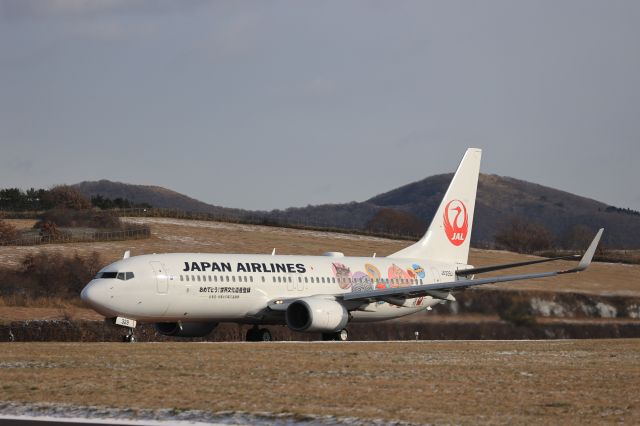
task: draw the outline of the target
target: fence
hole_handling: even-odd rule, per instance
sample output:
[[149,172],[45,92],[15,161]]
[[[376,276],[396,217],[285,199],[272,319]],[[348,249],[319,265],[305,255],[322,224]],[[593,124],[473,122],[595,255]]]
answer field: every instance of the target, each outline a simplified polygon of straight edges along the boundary
[[117,241],[135,239],[142,239],[149,238],[151,234],[149,226],[142,226],[144,227],[131,228],[113,231],[94,231],[72,232],[63,232],[53,235],[36,235],[25,236],[19,239],[5,242],[0,242],[0,246],[26,246],[48,244],[73,243],[84,242],[94,242]]

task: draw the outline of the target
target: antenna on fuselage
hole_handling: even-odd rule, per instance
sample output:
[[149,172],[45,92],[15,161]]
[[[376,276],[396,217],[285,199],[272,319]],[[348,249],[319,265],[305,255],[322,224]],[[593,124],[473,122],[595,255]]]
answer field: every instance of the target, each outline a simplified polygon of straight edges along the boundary
[[276,254],[276,248],[274,247],[271,254],[272,256]]
[[375,258],[377,253],[373,253],[372,259],[373,258]]
[[124,259],[125,259],[129,258],[131,253],[130,254],[130,250],[126,250],[128,251],[125,251],[123,258]]

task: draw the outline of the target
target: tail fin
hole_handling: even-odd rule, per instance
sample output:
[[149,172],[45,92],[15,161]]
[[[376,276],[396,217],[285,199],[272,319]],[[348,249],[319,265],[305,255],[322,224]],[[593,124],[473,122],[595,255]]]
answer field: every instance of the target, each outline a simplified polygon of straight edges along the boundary
[[396,258],[416,258],[446,262],[465,264],[468,262],[468,257],[473,220],[481,156],[481,149],[468,148],[432,221],[425,235],[416,243],[389,256]]

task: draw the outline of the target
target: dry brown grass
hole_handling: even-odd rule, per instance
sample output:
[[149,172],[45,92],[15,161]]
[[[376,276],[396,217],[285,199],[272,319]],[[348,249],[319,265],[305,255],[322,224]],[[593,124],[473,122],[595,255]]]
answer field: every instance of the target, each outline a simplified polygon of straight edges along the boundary
[[36,220],[26,219],[28,220],[20,219],[2,219],[6,222],[14,226],[18,230],[26,230],[33,229],[34,225],[38,222]]
[[0,400],[23,402],[42,402],[119,407],[156,408],[285,412],[404,420],[423,423],[472,424],[531,424],[640,423],[640,340],[599,341],[473,342],[257,344],[204,344],[182,343],[146,344],[64,344],[58,343],[0,344]]
[[94,311],[83,306],[80,300],[73,300],[58,298],[27,298],[21,295],[12,295],[0,297],[0,321],[54,320],[101,320],[105,318]]
[[[6,265],[18,265],[25,255],[41,250],[47,252],[59,252],[66,255],[80,254],[98,251],[105,261],[114,261],[122,257],[124,251],[131,250],[133,255],[153,253],[174,252],[255,253],[270,253],[274,246],[279,254],[297,254],[316,255],[328,251],[343,251],[345,255],[368,256],[375,252],[380,256],[385,256],[407,246],[411,242],[364,236],[260,226],[188,220],[155,218],[130,218],[132,222],[151,225],[152,237],[148,239],[98,243],[57,244],[34,247],[0,247],[0,261]],[[509,289],[560,291],[601,294],[640,295],[640,265],[594,263],[587,272],[545,279],[505,284],[494,287]],[[502,251],[472,249],[470,263],[477,266],[521,261],[535,257]],[[558,262],[552,265],[538,265],[516,270],[498,272],[494,274],[519,273],[550,270],[549,268],[567,268],[575,266],[574,262]],[[25,227],[34,221],[11,220],[16,226],[25,221]]]
[[0,307],[20,307],[49,308],[64,308],[77,307],[80,301],[71,300],[58,297],[33,297],[35,298],[28,297],[18,294],[11,294],[13,295],[0,296]]

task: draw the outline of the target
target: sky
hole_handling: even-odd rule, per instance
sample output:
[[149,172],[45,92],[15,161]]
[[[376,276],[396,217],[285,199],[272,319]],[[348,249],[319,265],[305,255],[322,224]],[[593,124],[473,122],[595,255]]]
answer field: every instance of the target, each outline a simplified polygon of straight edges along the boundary
[[0,187],[36,188],[99,179],[163,186],[215,205],[254,209],[268,209],[362,200],[434,174],[453,172],[467,146],[483,148],[482,171],[532,181],[618,206],[640,209],[640,1],[539,0],[535,1],[312,1],[0,0]]

